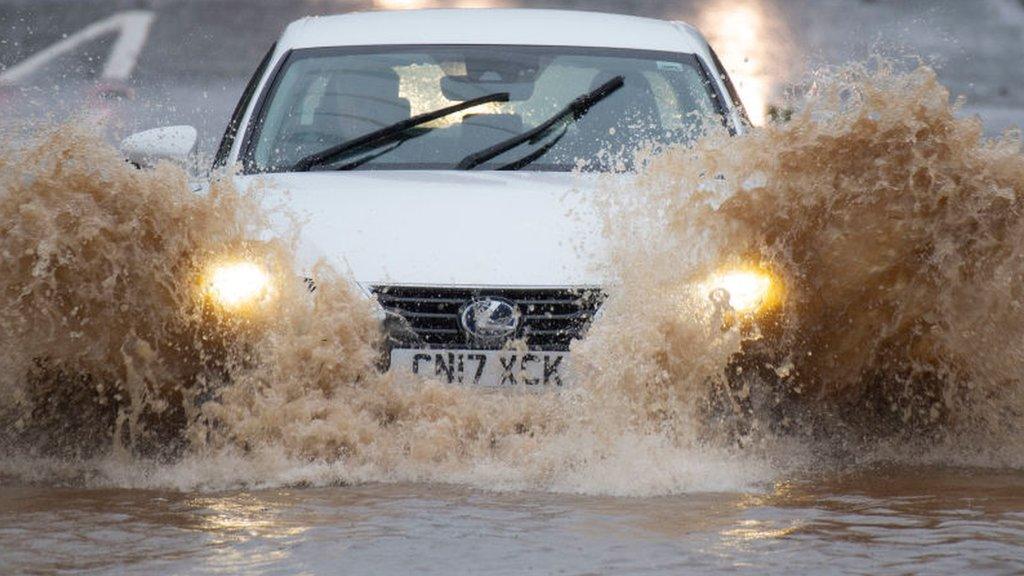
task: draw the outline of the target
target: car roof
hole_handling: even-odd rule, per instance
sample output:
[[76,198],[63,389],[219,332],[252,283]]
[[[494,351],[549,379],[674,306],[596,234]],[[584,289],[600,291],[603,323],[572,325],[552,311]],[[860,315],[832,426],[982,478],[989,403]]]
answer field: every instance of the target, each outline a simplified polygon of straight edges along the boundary
[[623,48],[706,54],[707,43],[697,30],[685,23],[622,15],[580,11],[535,9],[431,9],[349,13],[332,16],[306,17],[290,24],[279,41],[278,50],[336,46],[450,44],[542,45]]

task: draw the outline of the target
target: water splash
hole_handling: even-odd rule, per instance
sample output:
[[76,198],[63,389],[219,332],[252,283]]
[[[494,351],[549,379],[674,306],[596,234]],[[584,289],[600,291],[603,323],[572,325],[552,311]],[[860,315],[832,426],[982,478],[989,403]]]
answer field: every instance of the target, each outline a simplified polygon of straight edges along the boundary
[[[314,294],[291,278],[291,237],[259,243],[270,222],[257,190],[239,191],[223,176],[205,194],[191,192],[184,173],[170,166],[136,171],[92,133],[75,124],[45,131],[26,146],[8,145],[0,158],[0,430],[0,476],[36,481],[186,489],[386,481],[455,482],[490,488],[637,494],[750,488],[790,469],[837,461],[924,460],[1021,467],[1024,458],[1005,442],[1020,430],[1023,323],[1020,314],[1023,159],[1017,135],[986,141],[975,119],[961,119],[933,72],[923,66],[906,73],[879,62],[822,73],[788,124],[767,126],[738,137],[716,134],[649,160],[624,191],[621,179],[610,179],[596,199],[606,215],[616,277],[600,319],[573,349],[582,377],[577,388],[550,395],[488,393],[376,371],[379,335],[370,303],[327,265],[317,266]],[[197,280],[211,261],[239,251],[263,260],[283,287],[272,312],[247,320],[225,319],[209,307]],[[785,283],[784,302],[757,328],[726,324],[698,287],[701,279],[725,265],[754,262],[770,269]]]
[[[903,73],[890,62],[879,60],[820,73],[790,122],[758,129],[736,139],[714,134],[687,149],[676,149],[652,160],[630,199],[613,186],[606,198],[619,226],[616,258],[623,288],[609,302],[607,327],[596,327],[588,347],[597,350],[616,343],[619,332],[654,327],[641,346],[647,372],[634,377],[638,388],[699,390],[702,381],[716,380],[706,397],[716,426],[728,424],[747,441],[794,434],[847,451],[860,443],[859,458],[869,455],[873,441],[913,443],[908,455],[922,447],[957,444],[965,455],[986,446],[1004,445],[1021,428],[1024,330],[1021,303],[1024,165],[1018,133],[985,140],[978,118],[961,118],[933,71],[924,65]],[[773,270],[787,288],[783,310],[763,320],[757,337],[740,343],[701,332],[700,304],[684,313],[661,304],[720,265],[746,261]],[[682,356],[705,357],[710,351],[717,354],[700,365]],[[1020,466],[1020,452],[1005,455]],[[672,395],[658,402],[677,405]]]

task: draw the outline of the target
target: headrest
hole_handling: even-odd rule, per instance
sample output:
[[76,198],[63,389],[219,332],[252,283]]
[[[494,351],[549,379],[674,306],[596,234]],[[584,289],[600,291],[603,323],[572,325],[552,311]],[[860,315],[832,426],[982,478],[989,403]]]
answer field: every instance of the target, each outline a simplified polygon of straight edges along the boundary
[[378,96],[384,98],[397,98],[400,86],[400,80],[398,74],[390,69],[362,69],[342,70],[332,75],[327,91],[340,96],[350,95],[361,96]]

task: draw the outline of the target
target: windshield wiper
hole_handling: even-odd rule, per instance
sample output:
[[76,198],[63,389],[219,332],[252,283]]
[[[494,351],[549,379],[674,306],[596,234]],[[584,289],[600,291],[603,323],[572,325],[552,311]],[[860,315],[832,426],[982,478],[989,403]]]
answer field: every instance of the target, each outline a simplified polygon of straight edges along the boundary
[[483,104],[493,102],[508,102],[510,97],[509,92],[501,92],[486,95],[426,113],[420,114],[353,139],[301,158],[292,167],[291,171],[307,171],[315,166],[322,165],[349,156],[354,152],[373,149],[404,138],[406,132],[411,129],[449,115]]
[[[623,75],[618,75],[591,91],[577,98],[543,123],[528,131],[498,143],[488,148],[470,155],[461,160],[457,166],[458,169],[469,170],[494,158],[526,142],[533,144],[540,140],[563,121],[575,122],[585,115],[592,107],[624,86],[624,79]],[[521,162],[515,162],[503,167],[503,169],[516,169],[520,167]],[[527,164],[543,154],[531,155]],[[543,153],[550,149],[549,145],[543,149]]]

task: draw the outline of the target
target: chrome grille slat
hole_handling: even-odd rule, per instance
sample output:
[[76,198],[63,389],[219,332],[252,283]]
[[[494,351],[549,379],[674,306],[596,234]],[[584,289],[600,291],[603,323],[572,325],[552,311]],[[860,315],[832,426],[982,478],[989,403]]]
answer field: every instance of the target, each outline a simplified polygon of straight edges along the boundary
[[416,318],[446,318],[457,317],[457,314],[429,312],[417,312],[399,308],[389,308],[387,309],[392,312],[400,315],[407,319]]
[[381,305],[389,312],[401,316],[426,345],[432,348],[500,348],[504,342],[479,344],[461,328],[460,314],[464,306],[476,298],[489,297],[501,298],[513,302],[521,315],[521,324],[512,339],[524,339],[531,349],[564,350],[585,330],[603,300],[601,290],[594,288],[537,288],[480,288],[413,286],[377,286],[372,289]]
[[567,314],[524,314],[523,317],[526,320],[584,320],[589,319],[592,315],[592,313],[584,311]]
[[[379,299],[397,303],[402,302],[420,302],[424,299],[413,297],[400,297],[378,294]],[[440,303],[457,304],[461,305],[465,300],[452,298],[440,298],[438,299],[432,299],[432,301]]]

